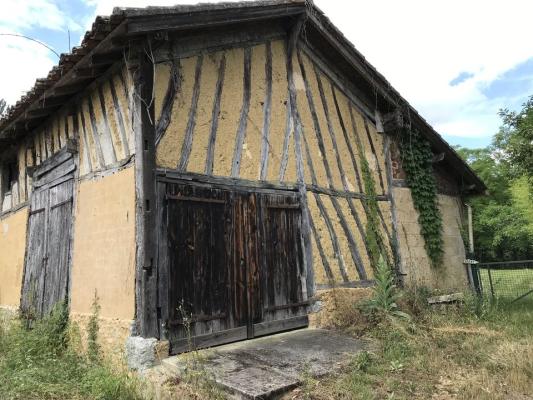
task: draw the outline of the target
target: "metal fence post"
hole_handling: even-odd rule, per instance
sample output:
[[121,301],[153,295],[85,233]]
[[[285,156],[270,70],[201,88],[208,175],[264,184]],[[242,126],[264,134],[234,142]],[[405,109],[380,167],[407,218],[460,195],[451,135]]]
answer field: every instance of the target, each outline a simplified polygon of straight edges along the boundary
[[489,266],[488,270],[488,274],[490,286],[491,293],[493,300],[495,296],[494,290],[492,276],[491,272],[491,268]]

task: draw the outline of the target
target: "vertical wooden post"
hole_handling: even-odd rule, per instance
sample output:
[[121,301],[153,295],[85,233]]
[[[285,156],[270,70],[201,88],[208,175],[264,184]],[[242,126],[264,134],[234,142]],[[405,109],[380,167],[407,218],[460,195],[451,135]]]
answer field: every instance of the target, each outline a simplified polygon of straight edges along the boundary
[[300,17],[290,29],[288,33],[287,44],[287,75],[289,91],[289,103],[291,115],[294,127],[294,136],[297,167],[297,176],[299,195],[302,208],[302,229],[301,229],[303,252],[303,269],[302,278],[306,282],[301,286],[307,291],[303,295],[305,301],[314,295],[315,286],[312,256],[310,219],[307,198],[307,191],[304,178],[303,168],[302,145],[302,126],[299,113],[297,107],[296,97],[297,93],[294,81],[294,73],[293,58],[297,49],[299,38],[304,22],[304,18]]
[[157,276],[155,264],[156,255],[155,230],[155,135],[153,89],[153,62],[148,58],[150,44],[149,39],[140,45],[137,52],[138,60],[129,68],[133,76],[134,93],[133,100],[133,125],[135,141],[135,180],[136,202],[136,241],[137,245],[136,262],[136,316],[137,334],[146,337],[159,337],[159,332],[157,310]]
[[401,256],[399,247],[398,222],[397,223],[396,206],[393,191],[393,177],[391,153],[391,138],[389,134],[385,134],[384,139],[384,154],[386,175],[388,190],[387,194],[390,202],[392,223],[392,248],[395,265],[394,268],[396,272],[396,278],[398,285],[403,287],[405,274],[402,269]]

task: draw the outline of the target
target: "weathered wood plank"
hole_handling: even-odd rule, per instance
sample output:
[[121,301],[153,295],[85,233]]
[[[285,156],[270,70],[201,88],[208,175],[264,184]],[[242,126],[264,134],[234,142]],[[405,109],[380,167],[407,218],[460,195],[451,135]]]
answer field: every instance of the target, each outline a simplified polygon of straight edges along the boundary
[[[320,152],[321,152],[321,157],[320,157],[323,161],[328,183],[328,187],[332,188],[334,187],[333,182],[331,170],[328,161],[321,129],[319,122],[313,97],[309,82],[307,78],[307,74],[300,51],[298,51],[297,56],[304,83],[306,96],[308,101],[309,108],[313,123],[314,130],[317,140]],[[317,183],[315,178],[314,184]]]
[[264,116],[263,120],[262,139],[261,155],[260,180],[266,180],[268,169],[268,161],[270,150],[270,145],[269,141],[270,129],[271,107],[272,99],[272,53],[271,42],[267,40],[265,47],[266,58],[265,65],[265,98],[263,106],[263,112]]
[[334,276],[330,266],[328,258],[325,253],[319,236],[315,226],[312,218],[309,218],[310,225],[319,253],[326,275],[329,281],[334,281]]
[[217,345],[243,340],[247,338],[247,329],[245,326],[219,332],[192,337],[192,344],[187,338],[174,342],[171,348],[171,354],[177,354],[191,350],[191,344],[193,349],[198,349],[211,347]]
[[213,167],[216,138],[220,111],[222,93],[225,74],[226,62],[225,55],[222,55],[219,66],[218,75],[213,102],[213,108],[211,120],[211,125],[206,160],[205,173],[210,176],[213,172]]
[[289,145],[291,140],[293,125],[290,100],[290,94],[287,101],[286,108],[286,117],[285,132],[283,146],[280,168],[279,175],[279,181],[281,182],[285,180],[285,175],[288,163],[289,155]]
[[382,193],[385,193],[385,189],[384,184],[382,173],[382,169],[379,162],[379,158],[377,156],[376,150],[373,141],[372,136],[369,129],[368,123],[368,119],[364,117],[363,119],[364,121],[364,125],[365,129],[371,149],[372,153],[375,157],[379,180],[380,186]]
[[367,277],[365,269],[364,264],[359,253],[359,250],[356,243],[351,230],[345,218],[341,208],[335,196],[330,198],[345,234],[348,241],[349,246],[351,255],[358,274],[359,278],[363,280],[367,279]]
[[331,240],[334,253],[337,255],[340,273],[344,282],[348,282],[349,278],[346,270],[346,266],[343,259],[341,255],[340,247],[338,238],[328,213],[322,200],[319,195],[315,193],[314,196],[316,201],[322,217],[325,223]]
[[135,151],[138,156],[135,163],[136,215],[136,222],[137,226],[136,235],[137,246],[136,285],[137,322],[139,333],[145,337],[160,337],[157,307],[157,275],[153,270],[156,246],[155,239],[155,181],[154,177],[155,159],[154,105],[152,101],[153,89],[153,64],[146,54],[146,48],[136,48],[137,58],[137,63],[132,65],[134,72],[134,85],[133,126],[135,138]]
[[102,115],[104,130],[104,134],[110,146],[110,153],[112,161],[111,163],[117,162],[117,151],[113,142],[113,135],[109,123],[108,116],[105,103],[105,99],[102,84],[98,85],[97,91]]
[[240,173],[240,165],[242,154],[242,149],[244,142],[246,133],[251,94],[251,47],[244,48],[244,62],[243,85],[243,102],[241,110],[239,124],[236,136],[232,165],[231,174],[232,177],[238,177]]
[[192,147],[193,135],[196,122],[196,114],[200,90],[201,76],[203,60],[203,55],[200,54],[197,58],[197,61],[195,69],[195,77],[191,105],[189,112],[187,125],[180,159],[176,168],[180,171],[186,171],[188,162]]
[[158,145],[170,123],[172,118],[172,111],[176,95],[179,91],[181,86],[181,73],[180,75],[181,65],[179,59],[172,58],[171,63],[171,68],[169,80],[166,93],[165,94],[162,105],[161,113],[156,124],[155,134],[156,146]]
[[124,116],[117,94],[115,85],[112,77],[109,81],[110,89],[112,97],[114,108],[114,114],[119,128],[120,136],[122,143],[123,151],[124,149],[125,158],[129,158],[130,156],[129,144],[126,132],[126,128],[124,122]]
[[[100,139],[100,136],[98,131],[98,127],[94,110],[91,97],[89,96],[86,100],[88,106],[90,122],[92,130],[91,129],[93,139],[94,147],[100,167],[103,168],[106,166],[106,161],[104,155],[104,153]],[[87,150],[90,150],[89,146]]]
[[299,316],[287,319],[277,320],[279,321],[273,321],[256,324],[254,326],[254,332],[256,337],[268,335],[277,332],[287,331],[290,330],[307,327],[309,324],[308,316],[306,315],[304,316]]

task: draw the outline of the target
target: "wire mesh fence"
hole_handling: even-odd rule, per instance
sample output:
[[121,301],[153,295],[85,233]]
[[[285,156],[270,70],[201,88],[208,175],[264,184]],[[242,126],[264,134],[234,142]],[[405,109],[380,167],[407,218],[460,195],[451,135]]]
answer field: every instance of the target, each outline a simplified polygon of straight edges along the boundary
[[526,260],[522,261],[502,262],[480,263],[472,266],[472,271],[476,288],[479,293],[503,301],[507,302],[528,301],[533,302],[533,260]]

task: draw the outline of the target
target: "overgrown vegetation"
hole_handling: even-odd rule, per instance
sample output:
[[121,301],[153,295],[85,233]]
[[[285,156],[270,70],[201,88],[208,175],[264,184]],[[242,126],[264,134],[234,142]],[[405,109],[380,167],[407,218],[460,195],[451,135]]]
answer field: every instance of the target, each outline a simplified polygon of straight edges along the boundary
[[79,331],[69,321],[67,304],[58,304],[49,317],[33,322],[31,330],[27,328],[25,323],[19,319],[0,318],[0,398],[4,400],[59,399],[68,399],[129,400],[140,399],[136,380],[124,371],[115,370],[104,362],[101,357],[89,357],[81,351]]
[[365,230],[365,241],[369,252],[371,267],[376,270],[380,256],[380,255],[387,254],[384,244],[383,238],[380,229],[380,223],[378,209],[379,205],[378,204],[375,180],[374,179],[367,160],[365,154],[362,144],[358,140],[357,142],[358,150],[361,155],[360,159],[363,183],[364,185],[365,198],[363,202],[367,219]]
[[387,318],[395,318],[410,319],[409,315],[399,309],[397,302],[400,298],[400,294],[397,289],[394,283],[394,275],[391,269],[387,264],[382,256],[380,256],[375,273],[375,286],[372,287],[373,294],[371,298],[363,304],[364,309],[369,313],[379,320]]
[[503,125],[490,146],[479,149],[455,148],[458,152],[482,179],[488,187],[489,196],[472,197],[468,200],[473,209],[473,221],[476,255],[482,261],[498,261],[528,259],[533,258],[533,104],[532,96],[519,112],[501,111]]
[[286,399],[411,399],[527,399],[533,391],[533,308],[531,303],[516,304],[512,306],[493,303],[473,295],[467,296],[463,303],[443,309],[430,308],[426,300],[430,290],[422,288],[412,292],[405,292],[398,306],[411,315],[413,319],[384,318],[377,325],[372,323],[367,326],[364,337],[371,342],[370,349],[354,356],[353,360],[341,373],[324,379],[307,382],[305,391],[288,394]]
[[403,170],[405,171],[407,183],[410,189],[414,205],[419,214],[418,220],[423,238],[424,238],[425,248],[433,266],[437,267],[441,265],[444,252],[443,247],[442,228],[443,230],[442,216],[438,206],[437,189],[432,163],[433,155],[428,140],[415,129],[408,127],[400,130],[400,151]]

